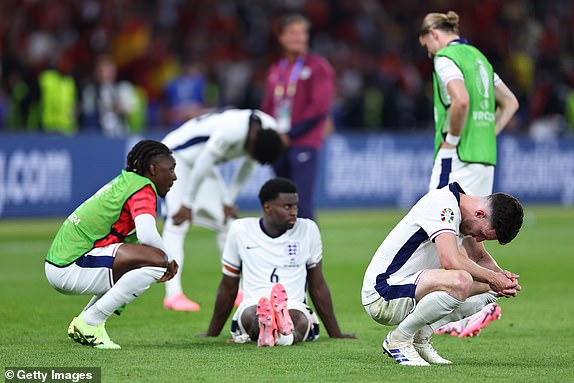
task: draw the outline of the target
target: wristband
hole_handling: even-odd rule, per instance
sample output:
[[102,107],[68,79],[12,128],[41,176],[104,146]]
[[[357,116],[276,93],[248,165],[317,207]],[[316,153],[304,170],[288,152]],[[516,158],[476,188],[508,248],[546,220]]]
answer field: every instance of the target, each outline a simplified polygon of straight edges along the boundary
[[449,133],[446,135],[445,142],[447,143],[454,146],[457,146],[460,140],[460,136],[454,136]]

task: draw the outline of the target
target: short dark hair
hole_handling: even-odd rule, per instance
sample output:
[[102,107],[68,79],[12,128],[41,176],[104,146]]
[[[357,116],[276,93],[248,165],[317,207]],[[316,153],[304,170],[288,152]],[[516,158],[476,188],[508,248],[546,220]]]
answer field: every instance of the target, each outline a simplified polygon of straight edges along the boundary
[[288,14],[284,16],[280,19],[279,26],[279,33],[281,33],[290,25],[297,22],[301,22],[306,24],[308,30],[311,26],[311,23],[309,19],[303,15],[298,13],[294,13],[292,14]]
[[253,146],[253,152],[252,154],[254,159],[261,164],[272,164],[277,161],[283,149],[283,143],[278,133],[272,129],[264,129],[262,128],[257,131]]
[[126,170],[144,176],[148,169],[150,164],[154,157],[162,155],[170,155],[172,152],[166,145],[161,142],[153,140],[141,140],[131,149],[127,156],[127,165]]
[[297,189],[295,184],[290,180],[286,178],[278,177],[269,180],[262,186],[259,192],[259,199],[262,206],[263,206],[265,202],[271,201],[275,199],[282,193],[297,193]]
[[491,227],[495,230],[499,243],[503,245],[512,241],[518,233],[523,223],[523,208],[519,201],[514,197],[504,193],[496,193],[487,197],[491,212]]

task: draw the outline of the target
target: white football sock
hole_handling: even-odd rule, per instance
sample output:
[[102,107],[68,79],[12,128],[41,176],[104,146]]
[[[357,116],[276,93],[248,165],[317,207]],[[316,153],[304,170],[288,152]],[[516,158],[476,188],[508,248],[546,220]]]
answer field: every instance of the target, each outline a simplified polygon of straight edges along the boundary
[[84,319],[87,324],[94,326],[105,322],[108,317],[117,309],[121,306],[129,303],[149,288],[150,285],[160,279],[166,273],[166,268],[148,266],[129,271],[122,276],[113,287],[109,290],[94,304],[84,312]]
[[82,311],[85,311],[93,305],[101,296],[96,295],[95,294],[84,308]]
[[498,298],[491,293],[484,293],[470,297],[461,304],[450,314],[431,324],[431,327],[435,330],[448,323],[460,321],[466,321],[468,317],[477,313],[488,304],[496,302]]
[[441,318],[449,314],[459,306],[462,302],[444,291],[435,291],[423,297],[417,304],[415,308],[398,326],[392,333],[393,340],[398,341],[408,341],[412,340],[416,332],[425,326],[435,322]]
[[182,287],[181,276],[183,268],[184,258],[184,242],[186,234],[186,231],[176,230],[164,230],[163,235],[163,240],[168,254],[170,258],[176,261],[179,267],[175,276],[169,281],[165,282],[166,294],[166,298],[172,297],[182,292]]
[[288,335],[279,334],[277,345],[284,346],[289,346],[293,344],[294,342],[294,334],[292,333]]
[[415,343],[421,343],[425,341],[428,341],[432,335],[434,331],[432,327],[429,325],[425,325],[425,326],[415,333],[414,337],[413,339]]

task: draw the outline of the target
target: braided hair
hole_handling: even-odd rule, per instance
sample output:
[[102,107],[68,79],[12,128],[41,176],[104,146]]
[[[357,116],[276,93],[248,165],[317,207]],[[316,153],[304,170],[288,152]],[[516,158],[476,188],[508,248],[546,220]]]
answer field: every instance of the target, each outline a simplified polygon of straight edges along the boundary
[[168,147],[159,141],[151,140],[142,140],[137,143],[130,151],[127,156],[127,165],[126,170],[144,176],[147,171],[152,160],[155,156],[164,155],[170,155],[172,152]]

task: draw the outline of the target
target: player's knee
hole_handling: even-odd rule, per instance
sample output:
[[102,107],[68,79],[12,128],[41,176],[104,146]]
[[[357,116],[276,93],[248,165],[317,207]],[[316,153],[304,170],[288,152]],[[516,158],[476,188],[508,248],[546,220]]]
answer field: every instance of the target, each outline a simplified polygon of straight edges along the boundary
[[145,258],[146,262],[145,266],[157,267],[161,267],[166,268],[168,263],[168,258],[165,252],[160,249],[155,248],[151,247],[145,247],[146,251]]
[[298,343],[302,341],[307,334],[309,330],[310,326],[309,320],[307,318],[303,313],[298,310],[290,309],[289,312],[295,328],[295,332],[294,343]]
[[473,279],[470,273],[466,271],[462,270],[453,271],[452,288],[456,294],[458,296],[462,299],[466,299],[470,294],[473,283]]

